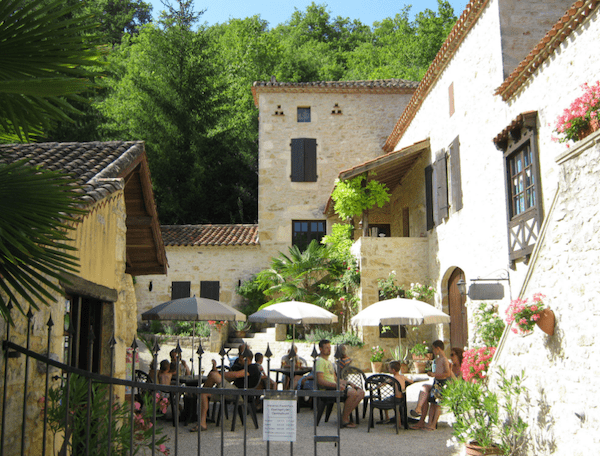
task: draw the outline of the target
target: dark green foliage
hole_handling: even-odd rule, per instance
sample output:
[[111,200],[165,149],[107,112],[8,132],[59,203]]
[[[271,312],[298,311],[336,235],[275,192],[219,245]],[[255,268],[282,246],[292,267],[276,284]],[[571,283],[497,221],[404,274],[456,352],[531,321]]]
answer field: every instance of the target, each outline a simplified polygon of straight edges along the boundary
[[252,278],[244,282],[240,286],[236,288],[236,293],[245,299],[243,306],[240,311],[246,315],[250,315],[258,311],[261,306],[265,304],[268,300],[264,293],[267,288],[265,284],[260,282],[254,275]]
[[333,330],[323,328],[315,325],[311,331],[305,335],[306,341],[317,344],[320,340],[325,339],[330,340],[332,345],[342,344],[346,345],[362,347],[364,345],[360,337],[356,333],[349,331],[339,333]]

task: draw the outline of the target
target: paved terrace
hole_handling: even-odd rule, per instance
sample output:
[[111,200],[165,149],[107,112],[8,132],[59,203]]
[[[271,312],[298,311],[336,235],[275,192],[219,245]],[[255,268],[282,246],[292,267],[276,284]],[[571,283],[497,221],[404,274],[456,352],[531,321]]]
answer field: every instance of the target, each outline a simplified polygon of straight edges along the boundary
[[[361,418],[360,425],[354,429],[341,429],[341,455],[414,456],[459,456],[463,450],[447,447],[447,441],[452,437],[451,414],[443,414],[440,418],[437,431],[411,430],[401,429],[396,436],[394,424],[376,425],[367,434],[367,421]],[[293,455],[298,456],[314,455],[313,435],[314,431],[313,409],[303,408],[297,416],[297,440],[294,444]],[[230,409],[230,420],[225,422],[225,437],[224,454],[229,455],[242,456],[244,430],[238,421],[235,432],[230,432],[232,413]],[[258,414],[259,429],[255,429],[250,419],[247,431],[247,455],[252,456],[266,455],[266,444],[263,440],[262,414]],[[220,456],[220,428],[209,422],[208,430],[201,433],[202,443],[201,455]],[[191,456],[197,454],[197,434],[188,431],[195,423],[190,423],[187,427],[182,424],[179,428],[178,443],[178,455]],[[317,429],[318,435],[335,435],[337,431],[337,416],[335,408],[328,423],[324,423],[324,416]],[[270,454],[279,456],[290,455],[290,444],[286,442],[270,442]],[[415,407],[422,383],[417,383],[407,389],[408,410]],[[169,447],[174,455],[175,429],[170,421],[159,421],[158,425],[162,427],[170,438]],[[318,443],[318,456],[337,456],[337,448],[331,443]],[[142,369],[146,370],[151,357],[144,347],[140,347],[140,356]],[[203,368],[210,369],[210,359],[221,359],[217,353],[206,352],[203,356]],[[158,360],[167,358],[172,346],[164,345],[159,353]],[[283,353],[276,352],[273,357],[271,367],[279,367],[279,361]],[[191,355],[191,348],[183,347],[183,356],[188,360]],[[232,354],[238,351],[233,349]]]

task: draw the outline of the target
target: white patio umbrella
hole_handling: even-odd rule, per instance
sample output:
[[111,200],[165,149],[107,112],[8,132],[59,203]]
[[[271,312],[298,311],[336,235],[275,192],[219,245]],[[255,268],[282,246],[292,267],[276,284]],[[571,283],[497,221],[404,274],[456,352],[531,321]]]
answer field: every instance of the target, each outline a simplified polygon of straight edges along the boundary
[[334,314],[314,304],[292,300],[271,305],[260,310],[248,316],[248,321],[257,323],[286,324],[293,324],[293,340],[295,340],[295,324],[328,324],[337,323],[338,317]]
[[[351,319],[351,324],[357,326],[401,325],[407,325],[416,326],[424,324],[450,323],[450,316],[431,305],[415,299],[409,299],[397,297],[396,298],[380,301],[369,306]],[[401,335],[399,330],[398,337],[398,341],[399,353],[401,353]]]
[[[229,321],[246,321],[246,315],[226,304],[216,300],[205,298],[194,297],[181,298],[169,301],[158,305],[142,314],[142,320],[169,320],[192,321],[206,321],[210,320]],[[194,352],[195,324],[193,327],[192,352]],[[191,360],[193,369],[194,359],[193,355]]]

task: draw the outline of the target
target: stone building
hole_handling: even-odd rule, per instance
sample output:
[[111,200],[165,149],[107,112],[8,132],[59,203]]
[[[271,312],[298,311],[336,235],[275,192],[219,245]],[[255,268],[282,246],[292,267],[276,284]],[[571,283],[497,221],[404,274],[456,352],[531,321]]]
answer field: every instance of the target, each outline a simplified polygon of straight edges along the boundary
[[[71,173],[83,188],[82,201],[87,213],[79,218],[70,235],[80,263],[79,272],[58,285],[65,290],[65,297],[56,295],[57,302],[48,304],[40,302],[38,311],[32,308],[30,350],[42,354],[50,353],[52,359],[90,372],[126,378],[126,351],[136,336],[136,299],[132,277],[147,274],[165,274],[167,265],[151,184],[147,160],[143,142],[119,142],[53,143],[0,145],[0,163],[10,163],[28,157],[31,165]],[[7,399],[5,414],[10,419],[2,424],[6,438],[5,454],[16,454],[20,448],[22,407],[26,357],[8,358],[8,382],[4,384],[4,376],[0,377],[0,389],[6,389]],[[46,373],[45,365],[31,361],[28,371],[26,436],[24,454],[41,454],[42,423],[38,401],[44,394]],[[16,326],[10,328],[10,341],[26,347],[27,319],[13,309],[12,314]],[[72,325],[74,335],[70,348],[66,338],[67,322]],[[0,323],[0,336],[5,340],[8,329],[3,319]],[[59,387],[60,379],[52,377],[49,387]],[[113,359],[109,342],[113,336],[116,342]],[[50,317],[54,323],[49,341],[48,321]],[[122,387],[117,387],[117,394],[123,399]],[[6,361],[2,350],[2,365]]]
[[[592,430],[598,429],[599,411],[586,392],[598,369],[592,361],[599,315],[593,300],[598,297],[595,265],[598,250],[596,181],[600,138],[597,133],[571,147],[552,140],[556,119],[581,92],[581,84],[598,80],[597,50],[600,33],[600,6],[597,0],[570,1],[471,0],[418,87],[408,86],[403,94],[368,95],[373,102],[365,103],[365,92],[341,96],[357,82],[298,84],[274,82],[255,83],[254,91],[260,114],[260,151],[258,248],[268,257],[297,241],[318,237],[336,221],[329,198],[336,177],[345,180],[372,170],[393,192],[389,204],[369,214],[370,236],[358,239],[353,247],[361,266],[361,299],[363,308],[378,300],[376,282],[395,269],[401,282],[430,281],[437,290],[434,304],[452,316],[450,325],[435,327],[433,336],[441,338],[451,346],[468,346],[474,333],[473,311],[482,299],[493,294],[503,310],[512,298],[542,292],[558,318],[554,337],[537,333],[524,339],[506,331],[494,361],[513,373],[525,368],[530,396],[525,415],[532,429],[526,446],[528,454],[576,454],[600,450],[600,440]],[[463,279],[469,287],[468,297],[460,295],[457,283]],[[377,333],[365,331],[367,344],[377,343]]]

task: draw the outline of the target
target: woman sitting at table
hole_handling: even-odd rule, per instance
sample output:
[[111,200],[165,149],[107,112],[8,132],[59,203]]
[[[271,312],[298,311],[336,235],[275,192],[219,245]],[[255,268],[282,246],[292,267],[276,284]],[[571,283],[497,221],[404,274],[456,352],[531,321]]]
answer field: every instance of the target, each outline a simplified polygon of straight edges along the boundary
[[351,364],[352,360],[347,354],[347,350],[346,346],[343,344],[339,346],[339,352],[340,356],[338,360],[337,361],[340,371],[345,367]]

